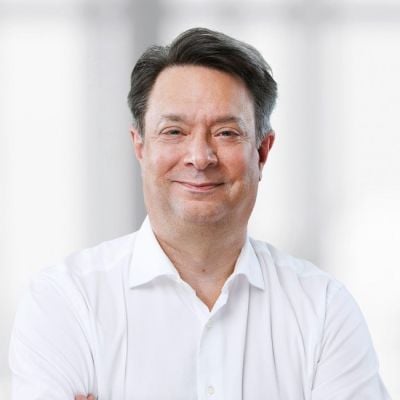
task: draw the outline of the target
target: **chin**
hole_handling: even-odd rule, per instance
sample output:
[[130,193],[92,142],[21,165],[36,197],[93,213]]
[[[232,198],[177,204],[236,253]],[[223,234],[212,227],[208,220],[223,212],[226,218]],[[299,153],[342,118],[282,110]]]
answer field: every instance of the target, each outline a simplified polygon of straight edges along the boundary
[[228,216],[225,207],[209,207],[205,208],[201,207],[186,207],[180,210],[176,213],[184,222],[197,225],[206,225],[215,224],[222,221],[227,220]]
[[191,216],[193,215],[189,216],[183,216],[182,220],[184,220],[186,224],[187,223],[193,225],[204,226],[208,226],[218,224],[216,223],[221,222],[222,218],[219,216],[201,215],[197,215]]

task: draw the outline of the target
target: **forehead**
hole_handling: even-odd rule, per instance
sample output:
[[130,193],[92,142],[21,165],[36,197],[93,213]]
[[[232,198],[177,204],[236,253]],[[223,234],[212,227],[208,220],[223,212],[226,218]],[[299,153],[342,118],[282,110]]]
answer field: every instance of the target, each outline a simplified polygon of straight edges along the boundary
[[183,114],[189,119],[195,120],[219,118],[228,114],[242,119],[254,125],[254,106],[252,98],[244,82],[237,77],[221,71],[201,66],[173,66],[162,71],[157,78],[149,97],[146,117],[146,121],[159,118],[161,114]]

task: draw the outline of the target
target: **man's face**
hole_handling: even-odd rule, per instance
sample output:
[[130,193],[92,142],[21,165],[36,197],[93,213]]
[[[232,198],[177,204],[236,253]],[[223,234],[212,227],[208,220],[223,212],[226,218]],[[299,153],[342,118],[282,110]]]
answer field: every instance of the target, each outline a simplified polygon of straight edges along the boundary
[[256,144],[254,110],[253,101],[245,85],[241,80],[223,72],[199,66],[175,66],[166,69],[160,73],[149,96],[148,107],[145,117],[145,134],[143,140],[136,131],[132,131],[134,139],[135,151],[141,167],[146,207],[150,216],[159,220],[178,223],[213,224],[223,222],[246,225],[255,202],[258,184],[263,166],[273,142],[274,135],[270,134],[257,149]]

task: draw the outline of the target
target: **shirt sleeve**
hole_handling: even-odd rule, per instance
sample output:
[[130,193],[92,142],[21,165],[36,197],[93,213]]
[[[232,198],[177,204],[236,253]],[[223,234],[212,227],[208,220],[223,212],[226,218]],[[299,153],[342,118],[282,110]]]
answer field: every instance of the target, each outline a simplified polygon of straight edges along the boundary
[[320,358],[318,362],[313,384],[312,400],[391,400],[383,384],[379,375],[377,359],[366,323],[359,308],[354,300],[345,288],[340,288],[328,303],[327,308]]
[[53,279],[42,277],[31,284],[30,288],[20,303],[16,316],[10,344],[9,361],[12,374],[12,400],[73,400],[75,395],[92,393],[96,395],[94,366],[87,326],[83,312],[76,307],[77,298],[73,292],[69,293],[65,291],[65,286]]

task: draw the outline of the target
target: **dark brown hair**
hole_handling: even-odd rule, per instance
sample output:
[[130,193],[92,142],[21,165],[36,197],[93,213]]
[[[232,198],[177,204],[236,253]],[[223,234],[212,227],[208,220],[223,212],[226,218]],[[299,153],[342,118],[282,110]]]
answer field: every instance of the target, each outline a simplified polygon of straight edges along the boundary
[[168,67],[179,65],[197,65],[220,70],[238,77],[245,83],[254,100],[257,144],[261,141],[270,130],[270,116],[275,104],[277,95],[277,86],[272,76],[271,69],[262,56],[254,47],[221,33],[204,28],[194,28],[181,33],[169,46],[153,46],[147,49],[138,60],[131,74],[131,86],[128,98],[128,103],[134,119],[134,124],[143,138],[145,129],[144,122],[148,99],[152,88],[159,74]]

